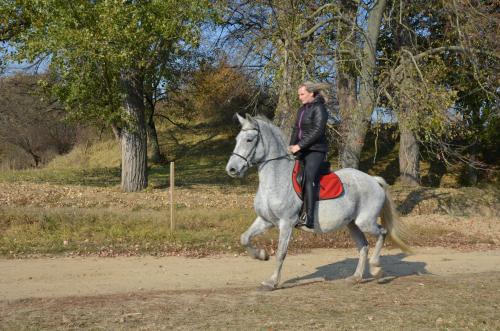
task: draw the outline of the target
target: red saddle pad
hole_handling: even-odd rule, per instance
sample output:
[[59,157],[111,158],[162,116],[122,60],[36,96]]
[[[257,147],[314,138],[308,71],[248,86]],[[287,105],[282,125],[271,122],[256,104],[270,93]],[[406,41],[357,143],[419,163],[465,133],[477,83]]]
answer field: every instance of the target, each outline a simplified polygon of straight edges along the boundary
[[[321,176],[320,179],[320,194],[319,199],[322,200],[333,199],[339,197],[343,192],[343,188],[342,183],[340,179],[333,171],[329,173]],[[300,185],[297,180],[297,176],[300,169],[300,164],[296,160],[292,175],[292,180],[294,189],[298,196],[302,199],[302,190]]]

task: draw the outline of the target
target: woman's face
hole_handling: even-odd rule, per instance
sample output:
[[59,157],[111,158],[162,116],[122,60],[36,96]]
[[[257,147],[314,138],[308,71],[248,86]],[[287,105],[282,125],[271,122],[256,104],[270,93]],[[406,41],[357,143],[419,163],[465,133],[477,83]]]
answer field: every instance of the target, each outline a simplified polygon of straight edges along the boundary
[[298,97],[302,104],[304,104],[312,102],[314,100],[314,96],[312,92],[308,92],[304,86],[303,86],[298,89]]

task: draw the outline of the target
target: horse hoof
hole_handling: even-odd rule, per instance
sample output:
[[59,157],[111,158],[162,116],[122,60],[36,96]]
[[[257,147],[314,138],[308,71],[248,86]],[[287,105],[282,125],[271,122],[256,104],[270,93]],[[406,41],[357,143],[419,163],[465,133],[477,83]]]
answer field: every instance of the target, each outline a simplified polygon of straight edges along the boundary
[[259,253],[257,258],[260,260],[265,261],[269,260],[269,256],[266,250],[264,249],[260,249]]
[[260,291],[274,291],[276,289],[276,285],[275,285],[271,283],[266,282],[262,282],[259,288]]
[[354,285],[358,284],[362,282],[362,277],[356,276],[353,275],[353,276],[348,277],[345,279],[348,284]]
[[300,225],[296,227],[298,228],[297,229],[307,232],[311,233],[315,233],[315,229],[313,228],[314,229],[309,228],[304,225]]
[[376,279],[380,279],[383,275],[383,271],[381,267],[377,267],[374,266],[370,267],[370,272],[372,276]]

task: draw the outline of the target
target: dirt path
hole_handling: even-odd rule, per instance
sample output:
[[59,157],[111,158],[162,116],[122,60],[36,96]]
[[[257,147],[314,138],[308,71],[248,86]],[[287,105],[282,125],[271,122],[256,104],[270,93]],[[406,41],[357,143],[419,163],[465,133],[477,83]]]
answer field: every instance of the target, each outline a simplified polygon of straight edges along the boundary
[[[228,288],[255,287],[263,280],[270,276],[274,267],[274,258],[267,262],[258,261],[242,256],[223,256],[197,259],[179,257],[79,258],[62,258],[14,260],[0,260],[0,300],[13,300],[27,298],[53,298],[71,296],[90,296],[147,291],[221,289]],[[440,248],[420,248],[414,255],[406,257],[397,250],[386,251],[381,262],[388,276],[402,276],[418,274],[430,274],[446,276],[500,271],[500,250],[464,252]],[[332,280],[344,278],[352,274],[357,262],[356,250],[330,250],[322,249],[306,254],[288,256],[285,265],[282,280],[289,284],[299,281],[321,277]]]

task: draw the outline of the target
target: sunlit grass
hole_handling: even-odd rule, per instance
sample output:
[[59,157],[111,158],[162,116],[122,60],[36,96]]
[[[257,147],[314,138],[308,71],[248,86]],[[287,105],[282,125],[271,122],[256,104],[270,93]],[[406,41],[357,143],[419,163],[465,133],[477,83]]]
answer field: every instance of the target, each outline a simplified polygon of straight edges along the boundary
[[227,210],[183,209],[176,211],[175,217],[177,225],[176,230],[171,233],[169,216],[165,212],[150,210],[142,210],[131,212],[126,210],[110,209],[105,210],[62,208],[48,210],[37,208],[29,208],[22,210],[15,208],[11,209],[0,209],[0,229],[2,233],[0,240],[0,253],[9,256],[32,254],[51,254],[65,252],[72,252],[78,254],[133,254],[146,253],[163,254],[188,251],[194,254],[207,254],[215,252],[238,251],[239,236],[250,223],[253,217],[253,210]]
[[[177,186],[185,186],[201,184],[234,186],[239,185],[256,184],[256,172],[251,170],[246,179],[232,179],[225,173],[225,166],[233,149],[234,139],[225,135],[210,135],[201,133],[197,134],[190,131],[176,131],[179,138],[162,141],[162,151],[168,161],[162,164],[148,163],[148,178],[149,188],[161,188],[169,186],[170,160],[175,162],[175,181]],[[38,169],[16,170],[1,170],[0,175],[0,182],[17,182],[48,183],[62,185],[75,185],[109,187],[120,185],[121,177],[119,143],[110,138],[107,140],[99,141],[90,146],[78,145],[69,153],[56,158],[44,167]]]
[[[176,225],[175,231],[171,232],[169,215],[166,210],[114,208],[59,208],[49,209],[33,207],[0,209],[0,254],[8,257],[52,254],[79,255],[101,255],[105,256],[149,254],[154,255],[175,255],[202,256],[223,253],[243,253],[244,249],[239,242],[240,235],[249,227],[255,216],[254,211],[249,208],[220,208],[216,209],[194,208],[177,208],[175,213]],[[409,242],[410,246],[430,246],[465,247],[481,244],[494,245],[497,239],[492,236],[460,232],[458,227],[451,228],[447,222],[435,222],[428,224],[419,219],[415,219],[407,226],[411,235]],[[347,230],[343,229],[334,233],[319,235],[295,231],[289,248],[293,251],[316,248],[343,248],[356,247]],[[257,237],[255,241],[259,246],[264,247],[272,254],[276,249],[278,238],[277,230],[273,229],[265,234]],[[368,236],[371,247],[375,242],[376,238]]]

